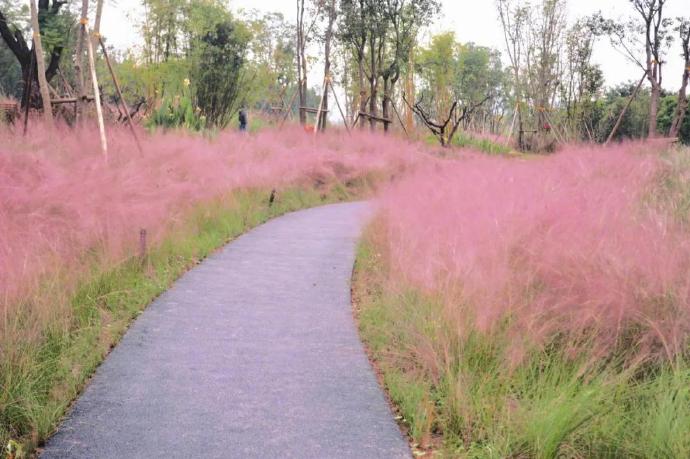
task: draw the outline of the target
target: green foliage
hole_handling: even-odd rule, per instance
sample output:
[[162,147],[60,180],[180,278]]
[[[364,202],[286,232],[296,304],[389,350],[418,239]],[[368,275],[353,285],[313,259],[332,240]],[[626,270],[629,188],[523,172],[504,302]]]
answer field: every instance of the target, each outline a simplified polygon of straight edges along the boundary
[[[606,141],[615,124],[634,91],[636,83],[631,83],[620,85],[608,91],[603,99],[596,101],[592,107],[592,124],[596,140],[600,142]],[[622,121],[614,140],[633,139],[638,139],[646,137],[648,130],[648,126],[650,95],[648,90],[642,90],[631,104]]]
[[[260,14],[254,10],[244,14],[241,19],[245,24],[251,37],[249,44],[249,58],[246,64],[247,74],[251,76],[246,83],[246,93],[243,97],[246,101],[247,106],[261,108],[267,106],[281,106],[283,102],[288,103],[293,93],[297,90],[296,62],[296,50],[294,40],[294,26],[285,20],[281,13],[272,13]],[[297,108],[299,103],[295,102],[293,108]]]
[[[676,94],[662,98],[658,115],[658,122],[659,130],[663,133],[669,133],[673,121],[677,106],[677,102],[678,100]],[[685,117],[679,133],[679,140],[686,145],[690,145],[690,112]]]
[[487,139],[477,138],[466,132],[460,132],[453,138],[453,145],[463,148],[471,148],[492,155],[506,155],[512,152],[513,149],[510,146]]
[[163,100],[159,108],[153,112],[148,121],[149,128],[161,127],[167,129],[183,128],[192,131],[201,131],[206,125],[206,120],[205,116],[201,114],[201,110],[195,107],[191,98],[189,89],[185,89],[181,96],[170,97],[166,96]]
[[488,97],[490,100],[476,112],[476,117],[480,119],[493,113],[496,106],[502,104],[505,91],[506,77],[498,51],[470,43],[465,44],[457,42],[454,32],[447,32],[432,36],[430,46],[419,51],[416,68],[422,79],[421,97],[430,108],[433,115],[444,120],[455,100],[461,101],[464,106],[473,106]]
[[227,125],[235,111],[241,95],[242,87],[243,68],[248,37],[245,29],[239,23],[235,22],[228,16],[210,27],[206,33],[194,39],[192,48],[193,56],[192,77],[197,103],[210,125],[223,127]]

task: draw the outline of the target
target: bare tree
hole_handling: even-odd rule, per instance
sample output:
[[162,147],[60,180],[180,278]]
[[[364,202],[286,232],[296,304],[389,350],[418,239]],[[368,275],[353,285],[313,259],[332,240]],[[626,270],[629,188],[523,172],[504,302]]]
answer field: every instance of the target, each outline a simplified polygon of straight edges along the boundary
[[677,30],[679,34],[682,51],[684,59],[684,66],[681,87],[678,94],[676,109],[669,134],[670,137],[678,137],[688,109],[688,104],[687,89],[690,82],[690,19],[686,18],[678,18],[678,23]]
[[[307,102],[308,80],[308,68],[307,47],[318,18],[318,12],[320,8],[321,2],[317,2],[314,6],[317,11],[312,11],[311,18],[308,17],[310,3],[306,0],[297,0],[296,4],[297,6],[297,47],[296,52],[298,76],[298,87],[300,107],[306,107]],[[300,108],[300,124],[306,124],[306,112]]]
[[[389,24],[388,39],[383,40],[384,45],[380,59],[381,65],[380,75],[383,81],[383,92],[382,115],[384,119],[391,119],[392,115],[390,110],[393,92],[401,74],[401,68],[405,66],[411,54],[417,35],[417,30],[421,27],[426,25],[440,12],[440,4],[434,0],[384,0],[383,4],[382,17]],[[384,129],[388,130],[390,123],[384,123]],[[387,53],[385,47],[386,43],[391,48]]]
[[523,94],[523,90],[521,68],[524,54],[523,45],[525,38],[529,14],[529,10],[518,1],[517,5],[513,0],[497,0],[497,6],[500,19],[502,24],[507,53],[510,60],[513,77],[513,89],[515,100],[515,106],[518,130],[518,145],[521,150],[523,146],[524,121],[522,104]]
[[[334,28],[337,17],[338,10],[337,9],[336,0],[322,0],[323,4],[322,9],[326,16],[327,24],[324,36],[324,79],[330,82],[331,74],[331,51],[334,32]],[[322,105],[322,112],[318,123],[321,130],[325,130],[327,122],[329,103],[328,98],[329,84],[324,84],[324,92],[322,95],[323,100]]]
[[[366,112],[367,100],[367,94],[365,86],[365,52],[367,41],[368,20],[367,11],[368,5],[367,0],[341,0],[340,5],[340,22],[339,26],[340,36],[340,40],[348,45],[357,64],[357,83],[359,91],[359,112]],[[365,124],[365,118],[360,116],[360,128],[364,128]],[[357,114],[353,114],[355,118]]]
[[443,147],[447,147],[451,145],[455,135],[463,122],[476,110],[489,100],[491,96],[486,96],[483,100],[471,105],[466,105],[462,104],[457,100],[454,101],[445,119],[441,120],[434,119],[431,111],[423,107],[423,100],[417,101],[411,104],[403,93],[403,100],[412,111],[421,119],[424,124],[438,140]]
[[672,38],[669,33],[672,20],[664,17],[664,7],[668,0],[629,0],[639,18],[626,22],[606,20],[598,16],[597,33],[609,35],[613,45],[644,72],[651,86],[651,95],[649,111],[649,137],[655,137],[657,133],[657,117],[662,89],[664,57]]
[[538,14],[531,14],[531,42],[527,49],[527,75],[530,81],[528,95],[536,109],[537,121],[537,130],[542,136],[551,129],[548,113],[553,107],[561,75],[560,57],[565,38],[564,33],[567,27],[565,0],[544,0],[539,7]]

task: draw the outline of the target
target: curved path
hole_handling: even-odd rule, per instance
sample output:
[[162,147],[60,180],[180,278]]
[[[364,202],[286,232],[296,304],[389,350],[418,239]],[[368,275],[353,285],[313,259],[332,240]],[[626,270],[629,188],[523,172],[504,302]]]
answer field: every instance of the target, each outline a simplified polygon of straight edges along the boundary
[[350,281],[357,238],[368,212],[365,204],[342,204],[303,211],[278,218],[246,234],[182,278],[142,314],[101,367],[56,435],[49,442],[41,457],[48,458],[347,458],[387,458],[410,457],[410,452],[391,415],[360,342],[351,314]]

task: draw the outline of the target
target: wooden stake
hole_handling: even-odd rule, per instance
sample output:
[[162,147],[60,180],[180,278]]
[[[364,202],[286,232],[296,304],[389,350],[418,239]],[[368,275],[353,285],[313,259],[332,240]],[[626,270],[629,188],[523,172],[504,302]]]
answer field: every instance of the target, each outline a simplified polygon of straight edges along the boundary
[[90,35],[88,25],[84,25],[87,35],[86,43],[91,77],[93,85],[94,94],[94,98],[96,106],[102,152],[106,161],[108,160],[108,148],[105,130],[100,94],[96,72],[94,52]]
[[329,86],[331,90],[335,100],[336,104],[343,119],[344,123],[344,125],[349,135],[351,133],[348,124],[347,120],[339,102],[337,95],[333,86],[329,81],[328,87]]
[[139,257],[143,266],[147,260],[148,249],[147,251],[147,229],[140,229],[139,248]]
[[293,94],[293,95],[287,108],[285,115],[282,120],[280,126],[282,128],[284,124],[292,113],[292,107],[296,98],[298,94],[298,93],[297,89]]
[[398,111],[396,105],[392,102],[394,101],[390,100],[390,105],[392,106],[395,113],[403,130],[408,138],[409,138],[409,134],[407,129]]
[[102,37],[98,34],[98,41],[100,44],[104,57],[115,87],[122,106],[126,116],[127,121],[139,151],[143,156],[143,151],[130,114],[129,109],[126,104],[118,81],[110,60],[104,43]]
[[323,107],[323,104],[326,91],[329,79],[328,75],[324,80],[324,82],[323,89],[321,93],[321,97],[318,109],[316,115],[316,119],[314,127],[314,135],[318,134],[319,129],[320,119]]
[[45,71],[46,71],[38,18],[38,14],[35,0],[30,0],[31,20],[33,30],[34,46],[34,52],[36,53],[37,73],[41,95],[45,121],[49,127],[53,127],[53,122],[51,101]]
[[647,69],[644,74],[630,98],[620,115],[610,134],[605,143],[605,146],[609,145],[612,140],[617,132],[627,111],[636,97],[647,76],[649,71]]

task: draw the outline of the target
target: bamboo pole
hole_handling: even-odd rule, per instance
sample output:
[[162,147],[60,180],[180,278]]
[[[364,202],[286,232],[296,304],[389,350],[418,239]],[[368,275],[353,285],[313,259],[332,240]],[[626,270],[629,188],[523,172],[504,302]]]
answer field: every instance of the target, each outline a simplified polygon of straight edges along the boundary
[[98,41],[100,44],[108,69],[111,76],[119,98],[121,104],[126,116],[127,121],[140,153],[143,154],[143,150],[142,148],[127,106],[124,99],[120,86],[113,68],[102,37],[98,34]]
[[409,138],[409,134],[404,122],[403,121],[395,104],[392,100],[390,100],[390,104],[393,108],[393,109],[402,128],[408,138]]
[[333,86],[329,81],[329,86],[333,94],[336,104],[343,119],[344,125],[349,135],[351,133],[348,124],[346,117],[342,109],[338,99],[337,95]]
[[609,145],[615,135],[620,127],[623,119],[629,108],[636,97],[644,82],[647,76],[649,71],[647,69],[644,74],[620,115],[610,134],[605,143],[606,146]]
[[84,25],[87,35],[86,44],[90,70],[94,93],[94,98],[96,106],[102,152],[106,161],[108,160],[108,148],[105,130],[100,94],[96,72],[94,52],[90,35],[88,24]]
[[36,54],[37,73],[43,108],[43,115],[45,121],[49,127],[53,126],[52,108],[49,90],[45,72],[46,72],[44,58],[42,43],[40,33],[40,28],[38,18],[38,13],[35,0],[30,0],[31,20],[33,30],[34,50]]
[[292,107],[299,91],[296,90],[291,98],[284,117],[283,118],[280,124],[281,129],[282,128],[292,112]]
[[316,115],[316,119],[314,129],[314,135],[318,134],[319,128],[319,124],[321,113],[322,112],[325,93],[329,79],[327,75],[324,80],[324,82],[323,89],[321,93],[321,97],[318,109]]

